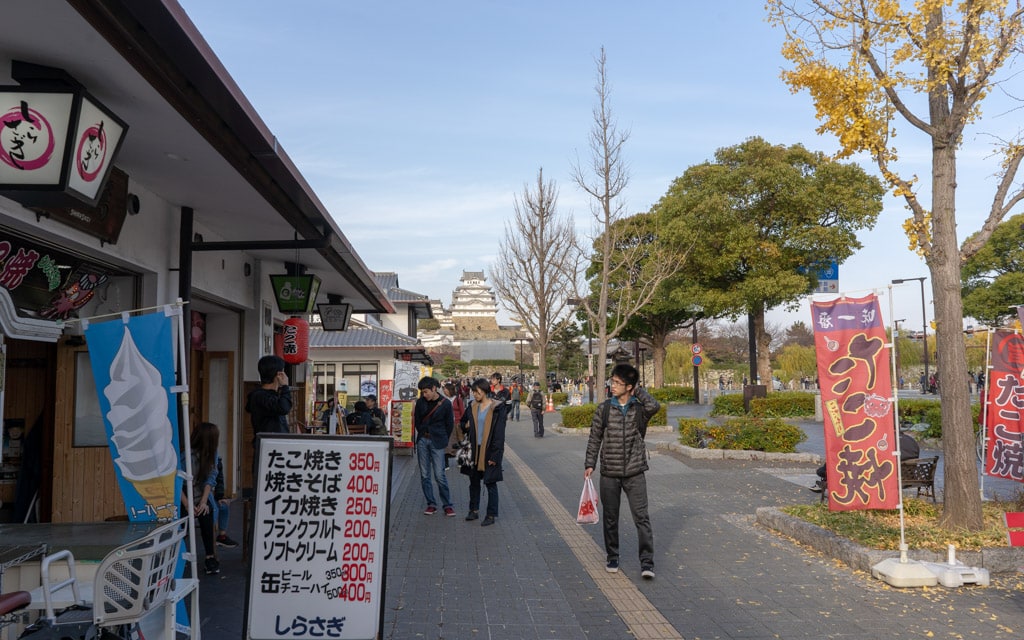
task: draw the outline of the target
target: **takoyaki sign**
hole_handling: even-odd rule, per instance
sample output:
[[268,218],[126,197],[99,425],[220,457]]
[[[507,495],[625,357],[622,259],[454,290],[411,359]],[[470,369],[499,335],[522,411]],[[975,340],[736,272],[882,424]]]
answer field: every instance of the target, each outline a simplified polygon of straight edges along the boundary
[[96,205],[127,129],[126,124],[87,93],[64,71],[16,63],[11,72],[22,84],[16,87],[0,87],[0,189],[13,199],[28,205],[50,205],[67,203],[67,196],[91,205]]

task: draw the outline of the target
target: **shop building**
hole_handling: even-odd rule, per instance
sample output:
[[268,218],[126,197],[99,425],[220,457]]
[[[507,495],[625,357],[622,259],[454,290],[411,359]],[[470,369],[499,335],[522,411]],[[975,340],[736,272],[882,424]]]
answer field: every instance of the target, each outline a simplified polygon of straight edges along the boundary
[[[245,391],[257,383],[256,360],[275,350],[275,339],[288,315],[279,311],[269,275],[307,273],[320,279],[315,302],[341,302],[358,314],[393,314],[395,307],[319,199],[175,0],[7,0],[0,26],[0,88],[0,130],[0,160],[24,157],[26,141],[15,139],[16,123],[40,124],[24,91],[50,83],[73,85],[101,110],[103,126],[85,141],[108,140],[103,152],[111,167],[92,199],[70,187],[15,184],[7,177],[0,179],[0,331],[2,335],[2,410],[5,459],[0,481],[0,520],[36,513],[43,522],[94,522],[125,514],[106,442],[97,428],[95,392],[89,374],[89,347],[77,319],[113,315],[185,301],[190,424],[212,420],[220,426],[229,493],[238,493],[247,474],[241,472],[252,441],[243,407]],[[33,509],[18,499],[18,482],[30,473],[37,479],[30,485]],[[307,367],[300,364],[289,374],[304,399]],[[305,421],[306,403],[298,401],[293,422]],[[5,160],[8,174],[27,171]],[[85,113],[83,106],[66,117]]]

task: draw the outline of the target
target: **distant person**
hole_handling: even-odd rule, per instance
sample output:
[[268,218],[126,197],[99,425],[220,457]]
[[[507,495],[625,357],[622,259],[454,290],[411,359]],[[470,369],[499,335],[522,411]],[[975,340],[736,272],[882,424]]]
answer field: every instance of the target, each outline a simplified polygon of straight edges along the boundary
[[590,478],[600,457],[599,499],[603,515],[602,520],[608,573],[616,573],[619,568],[619,510],[622,492],[626,495],[637,532],[641,574],[644,579],[655,578],[654,567],[653,533],[648,510],[647,487],[645,473],[648,469],[647,450],[644,441],[647,423],[660,409],[660,403],[637,385],[639,374],[637,369],[627,364],[619,364],[612,369],[610,380],[613,396],[598,407],[593,417],[585,457],[585,478]]
[[519,383],[514,383],[510,392],[511,398],[511,413],[509,414],[517,423],[520,419],[520,408],[522,396],[522,392]]
[[358,427],[354,431],[366,434],[373,434],[374,426],[373,420],[366,402],[361,400],[354,403],[353,411],[346,416],[346,425],[352,427]]
[[374,424],[374,435],[388,435],[387,424],[385,413],[377,404],[377,398],[375,394],[370,394],[363,397]]
[[544,417],[545,401],[544,396],[541,392],[539,382],[534,382],[532,391],[528,399],[527,404],[530,410],[533,425],[534,437],[544,437]]
[[452,404],[444,399],[439,391],[440,384],[434,377],[424,376],[417,385],[421,395],[415,404],[413,414],[413,433],[422,489],[427,505],[424,511],[424,515],[434,515],[438,509],[434,495],[432,477],[438,486],[439,495],[445,515],[449,517],[456,516],[451,502],[450,491],[445,471],[445,452],[454,427]]
[[510,390],[502,384],[502,374],[495,372],[490,376],[491,397],[506,405],[506,412],[511,412],[512,403]]
[[472,466],[462,467],[462,472],[470,477],[469,506],[466,521],[478,520],[481,492],[481,482],[486,488],[488,497],[485,517],[481,523],[483,527],[494,525],[499,512],[499,498],[497,485],[503,478],[502,466],[507,416],[507,405],[494,397],[489,382],[480,377],[471,384],[472,401],[467,408],[459,427],[458,437],[468,436],[473,454]]

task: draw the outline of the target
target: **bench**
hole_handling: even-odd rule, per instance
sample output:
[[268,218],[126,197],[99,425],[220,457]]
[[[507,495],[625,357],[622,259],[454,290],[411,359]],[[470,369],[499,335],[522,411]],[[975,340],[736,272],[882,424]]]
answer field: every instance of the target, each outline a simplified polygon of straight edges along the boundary
[[1005,512],[1005,519],[1008,532],[1008,542],[1011,547],[1024,547],[1024,512]]
[[922,494],[931,498],[934,504],[936,500],[934,483],[938,460],[938,456],[933,457],[909,459],[901,462],[902,489],[916,489],[916,494],[919,498]]
[[[902,490],[915,489],[918,497],[924,495],[931,498],[934,504],[936,500],[935,487],[934,485],[938,456],[923,458],[917,458],[901,461]],[[827,501],[828,494],[827,477],[823,482],[823,490],[820,495],[820,502]]]

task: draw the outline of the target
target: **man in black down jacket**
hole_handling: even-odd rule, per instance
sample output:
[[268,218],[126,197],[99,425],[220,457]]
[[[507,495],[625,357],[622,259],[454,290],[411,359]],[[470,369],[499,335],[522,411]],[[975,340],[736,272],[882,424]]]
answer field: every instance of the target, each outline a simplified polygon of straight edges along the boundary
[[654,579],[653,534],[649,516],[645,472],[648,468],[646,446],[644,442],[647,423],[660,409],[660,404],[647,392],[637,387],[638,371],[630,365],[621,364],[614,366],[610,377],[611,397],[599,406],[593,418],[585,458],[585,479],[590,477],[596,465],[599,453],[601,461],[599,492],[603,515],[602,521],[607,560],[606,571],[616,573],[619,567],[619,542],[618,525],[621,494],[625,492],[637,532],[642,578]]

